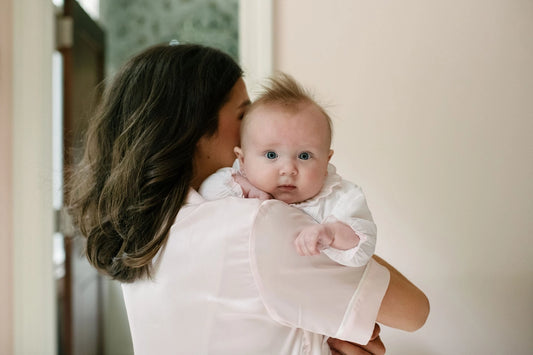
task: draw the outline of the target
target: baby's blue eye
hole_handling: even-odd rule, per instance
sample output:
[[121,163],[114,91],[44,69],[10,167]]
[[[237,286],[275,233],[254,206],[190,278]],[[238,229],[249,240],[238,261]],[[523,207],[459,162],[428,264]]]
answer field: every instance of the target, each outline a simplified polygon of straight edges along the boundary
[[311,157],[310,153],[306,152],[303,152],[298,155],[299,160],[300,159],[303,160],[307,160],[311,158]]
[[266,151],[265,157],[268,159],[276,159],[278,156],[276,152],[272,151],[268,151],[267,153]]

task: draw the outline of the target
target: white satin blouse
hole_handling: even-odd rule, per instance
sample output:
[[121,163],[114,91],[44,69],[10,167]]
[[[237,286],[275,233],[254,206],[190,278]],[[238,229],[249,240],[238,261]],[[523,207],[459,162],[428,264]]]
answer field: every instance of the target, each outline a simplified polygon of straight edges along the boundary
[[367,266],[356,268],[339,265],[323,255],[308,257],[299,257],[291,243],[301,228],[315,222],[303,212],[276,200],[260,201],[256,199],[229,198],[206,202],[196,191],[191,190],[171,229],[166,247],[157,257],[153,279],[122,285],[135,354],[269,354],[330,354],[326,337],[334,337],[360,343],[369,342],[381,301],[388,287],[389,271],[371,259]]

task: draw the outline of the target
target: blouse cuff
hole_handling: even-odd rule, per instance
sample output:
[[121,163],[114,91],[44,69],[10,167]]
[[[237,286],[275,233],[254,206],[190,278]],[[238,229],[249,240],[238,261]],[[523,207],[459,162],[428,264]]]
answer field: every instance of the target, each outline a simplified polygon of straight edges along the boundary
[[[335,337],[341,339],[353,339],[353,334],[359,334],[360,338],[356,341],[361,344],[367,344],[371,337],[380,307],[390,281],[390,274],[388,269],[378,263],[373,259],[369,261],[358,288],[351,299],[350,305],[338,330]],[[374,281],[372,282],[365,282],[366,278]]]

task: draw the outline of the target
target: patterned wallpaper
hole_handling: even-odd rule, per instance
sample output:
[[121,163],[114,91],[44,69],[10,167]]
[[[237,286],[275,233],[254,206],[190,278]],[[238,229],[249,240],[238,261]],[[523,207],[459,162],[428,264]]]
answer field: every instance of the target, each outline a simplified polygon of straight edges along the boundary
[[238,60],[238,0],[100,0],[100,23],[106,31],[106,68],[107,74],[113,74],[129,57],[151,45],[176,39],[182,43],[187,42],[199,43],[219,48]]

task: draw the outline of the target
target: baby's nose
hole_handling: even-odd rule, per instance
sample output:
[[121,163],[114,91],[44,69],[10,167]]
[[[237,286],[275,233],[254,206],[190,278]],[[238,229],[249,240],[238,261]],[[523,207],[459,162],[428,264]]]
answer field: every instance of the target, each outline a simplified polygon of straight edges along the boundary
[[280,175],[296,175],[297,173],[297,169],[295,164],[291,161],[288,161],[284,163],[280,170]]

